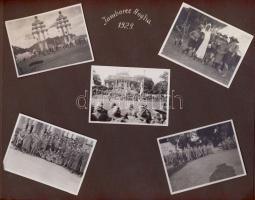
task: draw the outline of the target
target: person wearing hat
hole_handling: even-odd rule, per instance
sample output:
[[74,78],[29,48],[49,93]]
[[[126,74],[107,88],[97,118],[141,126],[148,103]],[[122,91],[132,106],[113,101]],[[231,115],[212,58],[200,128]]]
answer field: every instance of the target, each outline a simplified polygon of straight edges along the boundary
[[91,105],[91,116],[90,117],[91,121],[97,121],[97,118],[94,112],[95,112],[95,106],[93,105]]
[[224,36],[220,36],[218,39],[217,44],[215,57],[214,62],[214,66],[219,70],[217,71],[222,72],[224,65],[223,60],[224,56],[227,52],[228,46],[227,37],[225,34]]
[[214,32],[211,36],[211,38],[207,48],[206,53],[204,59],[204,64],[210,64],[210,66],[213,62],[215,58],[217,43],[219,36],[220,38],[220,33],[218,32]]
[[127,114],[129,116],[137,117],[137,113],[138,113],[136,109],[135,109],[133,104],[130,104],[128,109]]
[[192,54],[193,55],[195,51],[196,51],[198,47],[201,43],[202,41],[198,39],[201,38],[201,34],[202,35],[200,26],[197,27],[197,28],[189,33],[189,38],[188,42],[187,47],[183,49],[183,53],[189,54],[190,51]]
[[24,137],[22,145],[22,151],[28,153],[30,153],[31,149],[32,139],[32,131],[31,131],[27,132],[27,133]]
[[93,114],[93,118],[94,116],[96,120],[99,121],[109,121],[110,119],[108,115],[108,111],[105,109],[104,109],[102,101],[101,103],[100,101],[97,105]]
[[121,118],[122,117],[120,107],[115,104],[117,103],[114,103],[111,108],[112,109],[108,110],[108,116],[113,120],[115,120],[117,118]]
[[151,123],[152,118],[151,114],[152,113],[148,110],[147,105],[142,104],[139,108],[139,110],[137,114],[138,118],[142,121],[147,123]]
[[239,47],[238,43],[239,43],[238,39],[234,37],[230,37],[230,41],[228,45],[228,50],[224,57],[224,63],[227,68],[230,69],[236,64],[236,59],[237,53],[239,49]]

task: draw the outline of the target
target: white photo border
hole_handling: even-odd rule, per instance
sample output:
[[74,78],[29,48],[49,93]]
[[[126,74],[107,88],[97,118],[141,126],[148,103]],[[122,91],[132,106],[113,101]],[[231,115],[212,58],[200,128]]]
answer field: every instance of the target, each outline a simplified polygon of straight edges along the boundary
[[[86,23],[82,5],[81,3],[77,4],[76,4],[53,10],[44,12],[42,13],[31,15],[29,16],[16,19],[10,20],[5,21],[5,25],[9,42],[10,47],[12,55],[13,61],[14,61],[15,69],[17,77],[18,78],[24,77],[28,76],[42,73],[55,70],[62,68],[83,64],[95,61],[92,46],[90,40],[89,34]],[[8,22],[21,20],[23,19],[30,18],[36,15],[40,15],[45,14],[63,9],[67,9],[76,6],[80,6],[84,25],[85,25],[85,30],[87,35],[90,53],[91,53],[91,59],[84,61],[70,64],[56,67],[52,67],[51,69],[47,69],[29,73],[21,75],[19,75],[13,49],[10,34],[8,30]]]
[[[158,55],[181,66],[191,71],[216,83],[229,89],[235,76],[247,52],[252,41],[254,36],[242,30],[223,21],[194,7],[184,2],[183,2],[174,20],[160,49]],[[179,16],[184,6],[188,6],[196,11],[201,13],[215,20],[232,27],[235,28],[251,37],[250,43],[248,45],[246,51],[245,51],[243,56],[240,59],[236,67],[234,72],[231,77],[231,78],[228,82],[228,84],[221,83],[221,82],[214,79],[194,69],[191,68],[193,67],[188,67],[188,66],[182,63],[163,54],[163,50],[166,45],[167,42]]]
[[[243,159],[240,148],[237,136],[235,129],[234,124],[232,119],[224,121],[223,121],[207,125],[191,129],[183,131],[178,133],[165,136],[157,138],[157,141],[160,153],[161,158],[165,173],[168,185],[170,192],[171,195],[173,195],[188,191],[200,188],[218,183],[241,177],[246,176],[247,174]],[[172,189],[169,176],[167,170],[164,160],[164,157],[161,148],[160,144],[160,140],[163,139],[172,137],[186,133],[196,130],[198,130],[213,126],[220,124],[223,124],[228,122],[231,122],[231,126],[233,130],[234,135],[237,145],[237,147],[241,163],[243,171],[243,174],[241,174],[227,178],[199,185],[180,190],[174,191]]]
[[[89,123],[102,124],[106,124],[131,125],[151,126],[162,126],[166,127],[169,126],[170,116],[169,118],[170,110],[169,100],[170,98],[170,83],[171,69],[164,68],[166,69],[160,68],[154,68],[136,67],[118,66],[100,65],[91,65],[91,70],[90,85],[90,89],[89,106],[89,114],[88,121]],[[93,76],[93,72],[92,68],[95,67],[103,67],[101,66],[106,67],[111,67],[126,68],[132,69],[133,68],[145,69],[149,70],[152,69],[156,69],[167,70],[168,72],[168,87],[167,92],[168,90],[167,99],[167,123],[165,124],[153,124],[135,123],[131,123],[113,122],[93,121],[91,121],[91,111],[92,93],[92,86]]]
[[[87,169],[91,159],[93,153],[97,142],[97,140],[77,133],[70,130],[65,129],[55,125],[49,123],[35,118],[29,116],[21,113],[19,113],[14,127],[13,132],[10,139],[3,161],[3,170],[20,176],[37,182],[60,190],[74,195],[78,195],[79,192],[85,176]],[[11,145],[11,142],[15,134],[16,129],[18,125],[19,121],[21,117],[29,118],[29,119],[37,121],[50,126],[56,128],[63,130],[68,131],[73,134],[87,139],[94,142],[90,152],[85,168],[79,185],[77,190],[75,193],[69,192],[71,191],[64,190],[50,183],[41,181],[34,179],[32,178],[34,177],[24,176],[23,174],[15,172],[14,170],[8,170],[5,166],[5,162],[8,151]]]

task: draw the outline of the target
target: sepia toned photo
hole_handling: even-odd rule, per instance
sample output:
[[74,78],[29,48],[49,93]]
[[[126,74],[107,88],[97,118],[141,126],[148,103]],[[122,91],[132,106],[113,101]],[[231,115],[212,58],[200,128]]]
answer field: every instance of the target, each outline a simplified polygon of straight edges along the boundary
[[208,14],[201,11],[185,3],[183,3],[159,52],[159,55],[198,74],[211,80],[225,87],[229,88],[253,38],[253,36]]
[[129,67],[101,66],[97,66],[93,65],[91,69],[90,104],[89,119],[90,123],[124,124],[145,125],[168,126],[169,106],[170,74],[170,69],[141,68]]
[[96,143],[96,140],[73,132],[50,124],[19,113],[19,115],[3,162],[4,170],[56,188],[72,194],[77,195],[82,183]]
[[161,156],[171,194],[175,194],[191,190],[213,184],[236,178],[246,175],[246,172],[232,119],[227,121],[226,121],[194,129],[171,135],[159,138],[158,139],[158,143]]
[[21,77],[29,75],[43,72],[65,67],[94,61],[92,50],[81,3],[72,6],[66,7],[51,11],[27,17],[11,20],[5,22],[10,45],[13,56],[17,77]]

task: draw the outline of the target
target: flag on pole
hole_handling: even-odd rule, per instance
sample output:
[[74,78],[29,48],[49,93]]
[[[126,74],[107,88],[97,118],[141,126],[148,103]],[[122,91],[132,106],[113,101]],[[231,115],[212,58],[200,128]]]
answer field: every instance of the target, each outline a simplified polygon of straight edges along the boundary
[[140,84],[140,96],[143,94],[144,90],[144,77]]

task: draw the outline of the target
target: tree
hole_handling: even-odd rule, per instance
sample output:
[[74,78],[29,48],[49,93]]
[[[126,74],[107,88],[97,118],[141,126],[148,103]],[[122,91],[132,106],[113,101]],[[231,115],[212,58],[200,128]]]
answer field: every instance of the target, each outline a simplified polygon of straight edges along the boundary
[[165,72],[162,72],[164,73],[160,75],[160,78],[164,81],[168,82],[168,74],[165,70]]
[[101,79],[99,75],[94,72],[93,73],[93,78],[94,84],[99,86],[102,85]]
[[144,83],[144,92],[147,93],[151,93],[152,88],[153,90],[154,83],[152,79],[150,78],[146,78],[145,76]]
[[152,92],[154,94],[167,94],[168,84],[166,81],[162,81],[158,82],[158,83],[154,85]]
[[[154,83],[152,79],[144,76],[136,76],[136,78],[140,81],[144,81],[144,93],[151,93],[152,89],[153,89]],[[140,90],[140,84],[138,89],[137,87],[138,90]]]
[[164,73],[160,75],[160,79],[161,77],[162,81],[160,81],[154,85],[152,92],[154,94],[167,94],[168,86],[168,73],[166,72],[162,72]]

